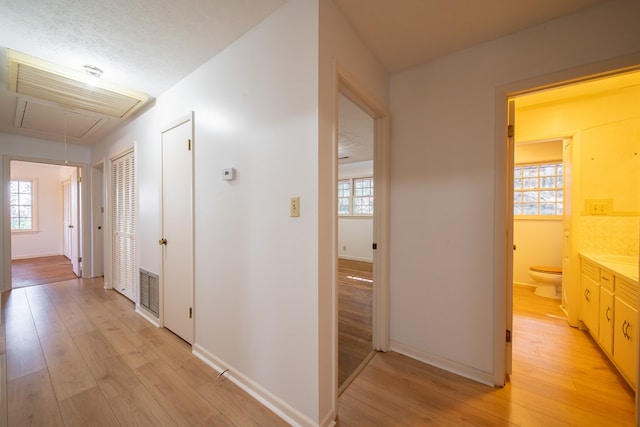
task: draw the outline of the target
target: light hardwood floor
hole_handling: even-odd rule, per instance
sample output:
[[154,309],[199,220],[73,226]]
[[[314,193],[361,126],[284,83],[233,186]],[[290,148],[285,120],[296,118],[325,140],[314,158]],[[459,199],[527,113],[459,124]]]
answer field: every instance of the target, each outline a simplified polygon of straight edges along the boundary
[[13,260],[12,263],[12,288],[31,286],[41,284],[51,283],[77,278],[72,269],[71,261],[63,255],[53,256]]
[[[8,425],[13,426],[38,425],[172,425],[279,426],[285,423],[249,396],[192,355],[188,345],[167,330],[154,328],[133,312],[133,304],[115,292],[102,289],[102,280],[75,280],[18,289],[2,294],[4,320],[0,335],[0,356],[6,355]],[[482,385],[394,353],[378,353],[339,399],[339,426],[502,425],[540,426],[634,426],[634,395],[586,333],[567,326],[554,302],[533,296],[528,289],[515,289],[514,373],[505,388],[495,388]]]
[[75,280],[21,288],[4,293],[2,298],[4,318],[1,349],[6,352],[7,414],[8,426],[171,426],[175,425],[266,426],[286,426],[283,421],[255,400],[191,354],[191,347],[167,330],[155,328],[135,313],[131,302],[113,291],[102,289],[103,280]]
[[505,388],[496,388],[483,385],[394,353],[378,353],[360,375],[342,395],[339,401],[339,427],[371,426],[472,425],[499,426],[508,425],[533,426],[635,426],[635,396],[633,392],[586,332],[569,327],[556,301],[533,295],[532,288],[516,287],[514,293],[513,373]]
[[352,375],[357,375],[357,371],[372,352],[372,306],[373,268],[372,263],[342,259],[338,259],[338,383],[341,388],[348,385]]

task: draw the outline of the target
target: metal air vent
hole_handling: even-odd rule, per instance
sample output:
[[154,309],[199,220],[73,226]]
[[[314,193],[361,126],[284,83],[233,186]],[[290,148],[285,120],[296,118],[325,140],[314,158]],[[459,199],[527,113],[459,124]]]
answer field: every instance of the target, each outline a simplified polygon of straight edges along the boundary
[[150,97],[146,94],[118,87],[98,79],[91,81],[89,76],[82,72],[64,68],[7,48],[8,56],[8,71],[9,89],[22,95],[52,102],[67,108],[87,111],[115,118],[125,118],[146,103]]

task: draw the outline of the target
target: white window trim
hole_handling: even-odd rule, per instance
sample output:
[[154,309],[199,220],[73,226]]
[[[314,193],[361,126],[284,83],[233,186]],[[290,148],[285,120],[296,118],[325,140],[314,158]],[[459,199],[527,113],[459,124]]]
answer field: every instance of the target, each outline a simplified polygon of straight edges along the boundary
[[[39,233],[38,220],[38,182],[37,178],[23,178],[19,177],[10,179],[10,182],[17,181],[28,181],[32,183],[32,228],[27,230],[15,230],[11,229],[11,234],[34,234]],[[11,222],[11,217],[9,217],[9,222]]]

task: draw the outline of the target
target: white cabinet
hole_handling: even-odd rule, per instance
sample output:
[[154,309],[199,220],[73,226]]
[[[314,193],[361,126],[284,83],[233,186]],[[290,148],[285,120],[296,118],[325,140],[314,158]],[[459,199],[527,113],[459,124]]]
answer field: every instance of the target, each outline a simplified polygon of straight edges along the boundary
[[598,341],[603,349],[610,355],[614,354],[613,344],[614,340],[613,338],[614,330],[614,295],[610,290],[603,286],[601,286],[600,291],[599,324]]
[[633,388],[636,388],[638,356],[638,329],[638,313],[637,309],[639,298],[638,284],[620,277],[611,269],[583,258],[581,266],[581,282],[580,317],[583,324],[588,328],[589,332]]
[[582,261],[581,282],[581,298],[580,303],[581,319],[584,324],[589,330],[593,337],[598,337],[599,300],[599,293],[600,289],[599,280],[600,269],[595,265],[584,260]]
[[637,350],[638,346],[637,342],[638,336],[637,324],[638,316],[636,307],[638,299],[637,286],[622,280],[616,279],[616,286],[614,330],[614,343],[613,358],[614,362],[627,380],[635,390],[637,374]]

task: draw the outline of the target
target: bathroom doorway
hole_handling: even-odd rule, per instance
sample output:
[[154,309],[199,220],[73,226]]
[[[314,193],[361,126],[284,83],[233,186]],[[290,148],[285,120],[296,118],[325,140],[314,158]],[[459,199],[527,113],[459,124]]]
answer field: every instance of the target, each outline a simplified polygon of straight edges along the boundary
[[[518,163],[516,152],[519,144],[534,150],[537,144],[559,142],[554,144],[552,157],[557,158],[561,152],[563,175],[563,195],[562,221],[537,218],[528,221],[538,221],[543,225],[530,232],[535,238],[523,241],[518,235],[518,219],[512,208],[511,215],[513,230],[514,257],[509,267],[513,273],[512,288],[513,303],[507,307],[507,319],[520,309],[522,289],[516,289],[529,266],[547,261],[516,261],[520,251],[528,251],[527,245],[537,246],[532,252],[553,253],[553,264],[562,266],[562,300],[540,300],[540,318],[534,322],[555,321],[559,327],[580,327],[580,251],[613,246],[614,234],[631,240],[623,242],[636,257],[638,256],[638,209],[610,210],[597,215],[587,209],[588,200],[605,198],[601,192],[605,190],[607,176],[602,174],[595,190],[592,186],[595,182],[584,179],[596,165],[600,155],[590,153],[585,142],[596,130],[602,135],[606,129],[629,125],[637,129],[640,122],[640,109],[636,101],[640,95],[640,73],[636,71],[599,76],[547,90],[533,91],[511,98],[514,103],[514,151],[507,150],[507,164],[512,166]],[[607,139],[607,153],[619,152],[621,145],[616,145],[616,132]],[[619,233],[600,232],[605,222]],[[512,196],[510,203],[517,204],[518,193],[512,190],[507,194]],[[517,331],[517,323],[510,332],[515,336],[528,331]],[[600,351],[594,340],[590,339],[594,352]],[[548,345],[545,337],[541,336],[540,347]],[[621,380],[619,386],[629,391],[629,387]],[[523,375],[515,367],[513,375]],[[629,182],[629,186],[636,189],[638,184]],[[523,183],[511,182],[514,187]],[[547,163],[555,159],[541,159]],[[613,365],[609,363],[609,368],[615,371]],[[522,177],[512,176],[513,181]],[[563,311],[557,311],[561,304]]]

